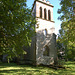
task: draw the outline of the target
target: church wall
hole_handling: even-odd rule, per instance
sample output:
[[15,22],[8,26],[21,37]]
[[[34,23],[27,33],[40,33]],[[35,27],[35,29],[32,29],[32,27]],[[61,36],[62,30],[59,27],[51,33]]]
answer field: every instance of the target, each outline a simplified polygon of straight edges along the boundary
[[30,52],[30,60],[32,64],[36,64],[36,33],[33,38],[32,36],[32,39]]
[[37,29],[36,30],[37,33],[40,29],[41,30],[47,29],[48,33],[48,34],[55,33],[54,23],[46,20],[43,20],[39,18],[36,19],[38,19],[37,22],[36,27],[37,27],[37,24],[39,24],[39,28],[35,28]]
[[32,16],[36,17],[36,2],[32,11]]
[[[54,37],[53,34],[52,34],[45,36],[44,35],[41,31],[38,33],[37,34],[36,48],[36,59],[38,66],[40,64],[49,65],[54,63],[55,53],[55,44],[56,44],[54,40],[56,38],[52,38]],[[44,56],[43,53],[44,52],[43,49],[46,45],[48,46],[50,50],[49,51],[49,56]],[[40,34],[40,32],[41,32],[41,33]],[[40,36],[41,36],[41,37],[40,38]]]

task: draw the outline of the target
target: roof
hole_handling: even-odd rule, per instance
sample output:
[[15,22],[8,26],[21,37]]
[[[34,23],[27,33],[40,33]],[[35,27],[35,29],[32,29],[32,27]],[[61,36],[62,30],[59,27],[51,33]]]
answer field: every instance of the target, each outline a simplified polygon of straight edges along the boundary
[[54,7],[53,5],[45,3],[45,2],[37,0],[35,0],[33,4],[32,11],[36,2],[37,1],[44,4],[49,6]]

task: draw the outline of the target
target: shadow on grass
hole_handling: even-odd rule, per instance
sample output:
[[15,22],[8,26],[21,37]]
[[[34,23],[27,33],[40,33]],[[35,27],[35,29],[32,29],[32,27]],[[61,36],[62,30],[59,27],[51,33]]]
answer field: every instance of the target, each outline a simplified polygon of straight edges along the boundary
[[11,63],[7,64],[9,63],[1,63],[0,66],[0,68],[4,68],[11,67],[16,67],[18,65],[14,63],[9,64]]
[[[25,73],[30,72],[32,72],[30,73],[35,72],[42,72],[39,70],[44,68],[42,67],[37,67],[30,65],[19,65],[12,63],[8,64],[6,63],[2,63],[1,65],[0,63],[0,68],[2,68],[2,70],[0,70],[0,74],[7,73],[15,73],[19,72],[23,73],[27,72]],[[30,68],[30,70],[26,70],[26,68]],[[18,68],[20,69],[12,69],[13,68]],[[34,69],[36,70],[31,70]],[[4,70],[4,68],[5,68],[5,69]],[[8,68],[8,69],[7,70],[7,68]],[[21,70],[21,68],[22,68],[22,69]],[[12,67],[12,68],[11,68],[11,67]]]
[[[0,75],[2,74],[7,75],[7,74],[12,74],[12,75],[16,73],[16,74],[19,74],[20,75],[20,74],[24,74],[24,75],[33,75],[35,72],[36,74],[41,75],[41,74],[46,74],[45,72],[47,71],[41,71],[44,70],[45,67],[42,66],[36,67],[35,66],[31,66],[31,65],[17,65],[17,64],[13,64],[13,63],[12,64],[7,64],[6,62],[5,64],[0,64],[0,68],[2,68],[2,70],[0,70]],[[53,73],[47,73],[47,74],[53,74]],[[6,68],[4,69],[4,68]],[[43,69],[41,70],[41,69]],[[17,68],[16,67],[17,67]],[[7,68],[8,68],[8,69]],[[16,69],[15,68],[16,68]],[[19,69],[18,68],[19,68]]]
[[15,74],[19,74],[20,75],[20,74],[29,75],[33,75],[35,72],[37,74],[38,72],[38,75],[44,74],[48,74],[51,75],[56,73],[46,73],[39,70],[32,70],[20,69],[15,69],[17,70],[11,69],[13,70],[4,70],[0,71],[1,74],[10,74],[11,73],[13,75],[15,72]]
[[[73,67],[66,69],[60,70],[56,70],[42,66],[35,66],[37,67],[30,65],[19,65],[12,63],[9,64],[5,63],[0,64],[0,70],[1,68],[0,73],[0,75],[3,74],[5,75],[10,74],[12,75],[15,74],[19,75],[17,74],[22,75],[34,75],[35,72],[35,75],[37,74],[38,75],[44,75],[42,74],[47,75],[72,75],[73,72],[75,75],[75,69],[74,65],[75,65],[75,64],[71,63],[70,61],[69,63],[66,64],[69,65],[73,65]],[[73,68],[74,66],[74,69]],[[5,69],[4,70],[4,68],[5,68]],[[8,68],[8,69],[7,70],[7,68]]]

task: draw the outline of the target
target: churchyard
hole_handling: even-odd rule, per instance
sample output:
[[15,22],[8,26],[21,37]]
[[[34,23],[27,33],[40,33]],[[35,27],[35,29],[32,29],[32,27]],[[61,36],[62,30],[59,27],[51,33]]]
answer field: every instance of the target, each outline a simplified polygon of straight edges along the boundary
[[68,61],[69,62],[65,62],[63,66],[67,67],[64,69],[59,69],[57,70],[50,68],[42,66],[36,66],[38,67],[26,65],[18,65],[14,63],[8,63],[10,64],[4,63],[0,63],[0,75],[75,75],[75,61],[72,62]]

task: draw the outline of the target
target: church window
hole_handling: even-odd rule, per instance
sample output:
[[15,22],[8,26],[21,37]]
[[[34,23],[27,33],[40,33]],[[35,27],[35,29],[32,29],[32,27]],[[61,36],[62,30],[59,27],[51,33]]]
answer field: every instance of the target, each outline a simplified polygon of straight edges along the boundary
[[48,20],[51,20],[51,13],[49,9],[48,12]]
[[45,36],[47,36],[47,29],[45,29]]
[[46,9],[44,9],[44,19],[46,19]]
[[42,18],[42,7],[40,7],[40,18]]
[[46,45],[43,49],[43,55],[45,56],[49,56],[49,47]]

